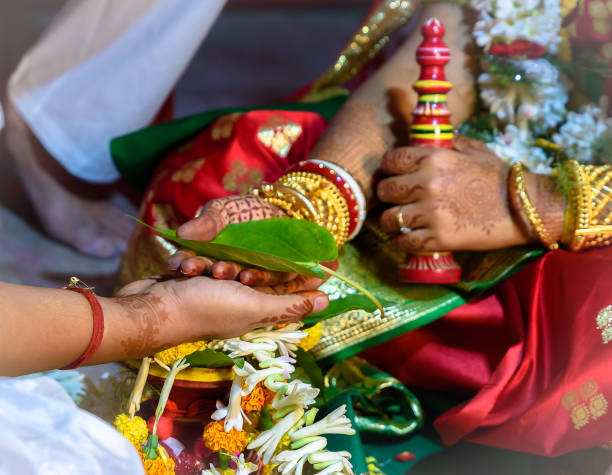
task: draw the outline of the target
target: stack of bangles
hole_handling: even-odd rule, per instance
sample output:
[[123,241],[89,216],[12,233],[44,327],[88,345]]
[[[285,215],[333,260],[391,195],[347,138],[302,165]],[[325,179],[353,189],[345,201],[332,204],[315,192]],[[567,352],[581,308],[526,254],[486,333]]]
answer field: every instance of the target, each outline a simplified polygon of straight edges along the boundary
[[[553,171],[551,177],[567,195],[567,203],[564,220],[563,231],[560,243],[572,251],[578,251],[589,248],[606,246],[612,244],[612,165],[598,166],[581,164],[574,160],[562,161]],[[558,249],[559,243],[552,239],[527,193],[524,176],[525,165],[518,162],[511,166],[508,182],[509,195],[513,201],[515,208],[521,210],[541,243],[550,250]]]
[[312,221],[327,229],[334,237],[338,247],[357,235],[365,220],[366,208],[365,194],[355,179],[344,169],[336,164],[316,159],[311,159],[297,163],[288,169],[286,174],[273,184],[265,183],[251,192],[283,210],[290,217]]

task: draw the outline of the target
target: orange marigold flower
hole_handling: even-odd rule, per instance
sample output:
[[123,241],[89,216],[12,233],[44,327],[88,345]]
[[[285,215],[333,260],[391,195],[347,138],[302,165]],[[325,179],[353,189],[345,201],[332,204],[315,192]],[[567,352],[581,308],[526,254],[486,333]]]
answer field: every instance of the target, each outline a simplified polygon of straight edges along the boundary
[[254,411],[260,411],[264,405],[266,399],[266,395],[262,386],[259,384],[246,396],[242,397],[241,406],[243,410],[247,413]]
[[173,459],[167,455],[166,451],[162,446],[158,446],[157,451],[158,455],[156,459],[145,459],[146,455],[143,451],[139,451],[145,471],[146,475],[175,475],[175,463]]
[[205,426],[203,434],[203,440],[206,446],[215,452],[218,452],[222,451],[231,454],[242,452],[248,442],[247,435],[244,431],[237,431],[236,429],[232,429],[228,432],[224,432],[224,421],[213,421]]

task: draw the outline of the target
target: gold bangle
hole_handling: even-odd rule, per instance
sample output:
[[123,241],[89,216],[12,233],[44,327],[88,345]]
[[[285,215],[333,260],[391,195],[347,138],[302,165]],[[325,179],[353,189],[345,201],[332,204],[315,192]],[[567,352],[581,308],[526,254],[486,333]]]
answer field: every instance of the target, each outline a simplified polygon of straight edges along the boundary
[[293,172],[282,177],[274,184],[264,184],[259,188],[251,191],[268,202],[280,208],[291,217],[309,220],[316,223],[330,231],[334,237],[339,247],[348,239],[348,233],[350,216],[347,201],[334,183],[321,175],[309,172]]
[[610,203],[612,199],[612,188],[610,184],[612,180],[612,166],[608,165],[604,166],[583,165],[574,160],[569,160],[562,163],[554,176],[559,181],[559,171],[563,171],[569,184],[568,201],[566,209],[562,241],[572,252],[593,247],[599,247],[612,244],[612,207]]
[[520,201],[521,207],[529,222],[542,244],[550,250],[556,250],[559,246],[557,242],[553,240],[544,225],[536,209],[530,199],[526,189],[524,175],[524,166],[521,162],[517,162],[512,165],[509,179],[513,181],[516,189],[516,193]]

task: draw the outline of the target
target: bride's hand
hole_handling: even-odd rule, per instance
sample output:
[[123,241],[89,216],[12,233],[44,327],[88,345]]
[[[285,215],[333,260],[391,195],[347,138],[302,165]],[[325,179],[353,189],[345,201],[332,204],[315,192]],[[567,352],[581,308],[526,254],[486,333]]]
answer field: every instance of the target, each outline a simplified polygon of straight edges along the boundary
[[507,194],[507,181],[509,166],[488,149],[484,143],[462,136],[456,136],[453,150],[412,147],[404,147],[389,151],[383,158],[382,170],[393,177],[384,178],[377,186],[377,195],[381,201],[397,205],[386,210],[380,218],[382,227],[389,232],[400,232],[400,219],[405,229],[393,239],[400,248],[407,251],[480,250],[508,247],[527,243],[528,238],[518,220],[513,216]]
[[[185,275],[191,276],[200,275],[210,275],[217,279],[228,280],[237,280],[246,285],[258,287],[262,291],[266,292],[270,291],[281,294],[307,290],[315,290],[324,280],[301,276],[295,273],[267,271],[259,269],[247,268],[235,262],[218,261],[202,256],[197,256],[191,251],[181,250],[169,257],[169,267],[173,270],[178,270]],[[199,216],[182,225],[177,232],[178,236],[184,239],[203,241],[210,241],[229,224],[285,216],[283,211],[260,198],[252,195],[244,195],[217,199],[211,201],[204,207]]]

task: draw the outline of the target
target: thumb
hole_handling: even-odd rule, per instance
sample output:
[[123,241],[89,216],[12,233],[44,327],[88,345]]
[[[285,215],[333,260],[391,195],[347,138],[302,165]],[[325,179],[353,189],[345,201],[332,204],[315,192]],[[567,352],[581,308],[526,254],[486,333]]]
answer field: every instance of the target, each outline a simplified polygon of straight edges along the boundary
[[259,313],[262,319],[256,323],[263,324],[273,324],[294,322],[300,320],[311,313],[315,313],[323,310],[328,307],[329,301],[327,295],[319,291],[307,291],[289,295],[274,295],[259,293]]
[[177,236],[184,239],[203,241],[209,241],[215,238],[227,224],[226,214],[219,210],[217,207],[208,206],[204,207],[200,216],[188,221],[179,227],[177,231]]

